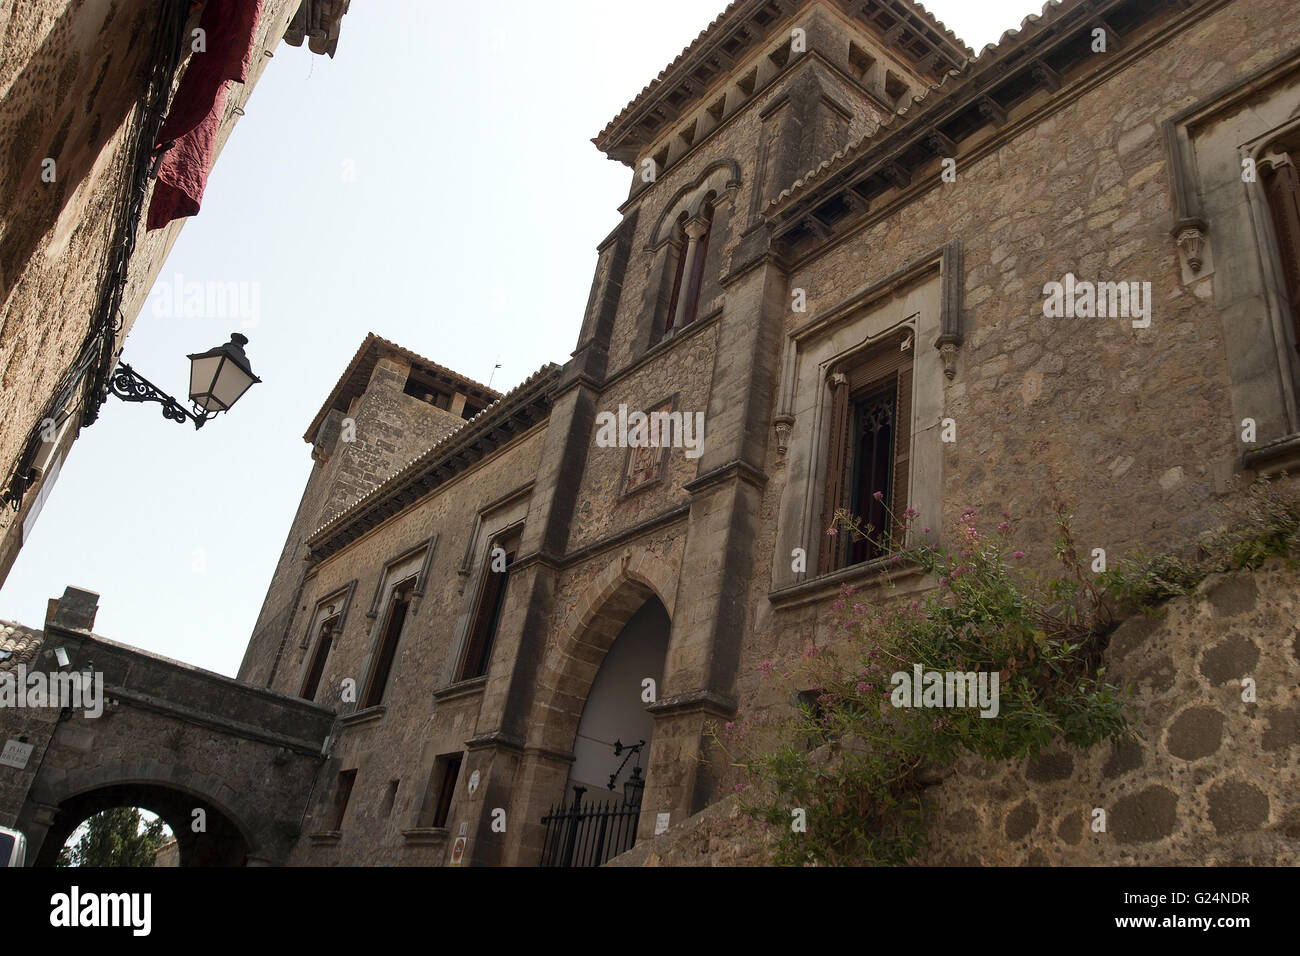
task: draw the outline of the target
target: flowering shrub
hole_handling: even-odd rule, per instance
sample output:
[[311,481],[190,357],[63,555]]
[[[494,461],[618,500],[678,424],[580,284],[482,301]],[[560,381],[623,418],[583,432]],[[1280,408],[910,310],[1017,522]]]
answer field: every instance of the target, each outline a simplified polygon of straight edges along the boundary
[[[1012,548],[1013,522],[1007,514],[990,530],[972,508],[963,513],[951,548],[909,547],[882,540],[890,563],[913,562],[940,582],[921,599],[867,603],[846,585],[833,607],[841,640],[807,647],[790,680],[796,686],[819,688],[803,695],[794,714],[761,727],[732,723],[715,738],[747,777],[741,798],[753,818],[776,837],[775,859],[782,864],[900,864],[912,859],[925,844],[922,788],[964,753],[992,760],[1033,756],[1055,741],[1083,748],[1133,736],[1125,693],[1105,681],[1099,662],[1109,624],[1105,601],[1081,568],[1063,511],[1056,551],[1065,573],[1045,582],[1022,566],[1023,552]],[[925,672],[972,674],[997,696],[995,707],[914,705],[920,699],[906,696],[897,675],[916,675],[918,666]],[[829,532],[871,537],[874,531],[841,511]],[[919,516],[909,508],[898,523],[903,533]],[[759,669],[770,676],[775,668],[767,661]]]

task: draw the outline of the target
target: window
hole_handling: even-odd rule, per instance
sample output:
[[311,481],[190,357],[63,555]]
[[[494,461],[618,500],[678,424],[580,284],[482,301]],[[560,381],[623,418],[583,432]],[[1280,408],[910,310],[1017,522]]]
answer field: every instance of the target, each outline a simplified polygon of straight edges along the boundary
[[912,381],[911,335],[891,340],[871,356],[832,375],[830,383],[830,434],[822,528],[831,529],[836,510],[845,509],[871,530],[871,537],[859,541],[849,533],[823,534],[819,571],[825,573],[884,556],[890,538],[899,536],[901,517],[907,506]]
[[336,615],[323,622],[320,628],[312,661],[302,688],[300,696],[307,700],[314,700],[323,674],[325,665],[332,646],[333,635],[339,623],[339,617]]
[[482,581],[462,662],[457,679],[462,681],[479,677],[486,673],[505,600],[509,576],[520,542],[521,532],[516,531],[493,541],[485,558]]
[[1269,166],[1263,170],[1262,181],[1274,228],[1290,310],[1290,324],[1296,349],[1300,352],[1300,181],[1291,153],[1274,151],[1268,156]]
[[333,799],[332,818],[330,830],[335,831],[341,830],[352,791],[354,787],[357,774],[357,769],[339,772]]
[[679,220],[675,242],[678,251],[664,334],[691,324],[697,316],[713,218],[713,194],[709,198],[698,216],[689,220],[684,216]]
[[426,800],[426,814],[431,813],[421,824],[429,827],[441,828],[446,826],[455,793],[462,761],[462,754],[457,753],[437,757],[433,777],[437,785],[431,785]]
[[401,632],[409,609],[415,582],[414,576],[405,580],[395,587],[389,603],[389,608],[362,705],[363,708],[377,706],[382,702],[394,661]]

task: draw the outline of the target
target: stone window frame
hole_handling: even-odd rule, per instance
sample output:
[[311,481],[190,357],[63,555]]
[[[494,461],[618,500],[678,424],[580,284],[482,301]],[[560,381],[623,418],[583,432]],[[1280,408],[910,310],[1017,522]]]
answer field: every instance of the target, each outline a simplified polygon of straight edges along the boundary
[[[828,450],[822,474],[822,528],[829,528],[835,505],[825,500],[834,490],[841,500],[855,494],[848,479],[859,465],[852,436],[857,408],[864,396],[893,391],[893,446],[889,454],[890,500],[887,504],[898,523],[907,507],[911,473],[911,403],[916,355],[913,315],[892,333],[873,337],[870,343],[854,350],[831,365],[827,373],[825,394]],[[847,569],[854,564],[839,565],[845,546],[843,537],[822,534],[817,564],[819,576]],[[882,532],[888,535],[897,534],[898,524]],[[883,555],[877,555],[855,564],[863,564]],[[898,481],[905,475],[908,482]]]
[[[946,405],[946,386],[956,377],[958,352],[964,338],[962,308],[965,277],[961,241],[954,238],[941,247],[920,256],[892,274],[862,288],[787,333],[781,374],[778,413],[774,418],[778,456],[794,451],[787,463],[790,475],[780,502],[769,599],[778,607],[800,602],[841,580],[867,580],[891,567],[887,557],[825,572],[817,566],[824,528],[820,526],[827,476],[830,420],[830,376],[877,346],[910,330],[914,349],[907,502],[934,528],[927,536],[917,526],[909,530],[906,544],[939,543],[944,459],[938,435]],[[808,401],[813,381],[818,392],[810,410],[811,420],[800,421],[796,414],[796,401]],[[804,548],[808,570],[796,573],[790,568],[793,548]],[[924,308],[907,305],[915,298]]]
[[[1198,161],[1198,132],[1209,130],[1217,123],[1255,114],[1264,98],[1284,97],[1300,83],[1300,50],[1299,46],[1162,121],[1174,220],[1171,233],[1176,245],[1182,284],[1188,287],[1216,273],[1216,257],[1229,256],[1234,266],[1223,283],[1214,283],[1215,305],[1221,334],[1229,344],[1226,354],[1234,432],[1241,452],[1237,468],[1271,474],[1300,464],[1300,360],[1296,355],[1273,224],[1258,165],[1269,144],[1295,131],[1300,122],[1294,115],[1221,148],[1215,155],[1224,160],[1230,147],[1235,165],[1233,190],[1241,199],[1248,225],[1233,220],[1234,208],[1222,206],[1223,200],[1206,198],[1217,182],[1225,196],[1228,185],[1203,172]],[[1249,417],[1259,423],[1256,445],[1242,443],[1240,422]],[[1261,369],[1255,342],[1262,340],[1271,344],[1270,368]],[[1248,321],[1256,314],[1258,325],[1229,334],[1224,321]],[[1239,174],[1246,159],[1256,160],[1255,182],[1248,182]],[[1213,131],[1204,137],[1204,154],[1210,154]],[[1220,297],[1220,286],[1226,286],[1236,298]],[[1272,420],[1262,419],[1261,407],[1275,414]],[[1234,349],[1233,340],[1250,344]],[[1252,307],[1252,299],[1258,299],[1263,307]],[[1259,398],[1271,390],[1272,400]]]
[[423,554],[423,559],[416,572],[417,581],[412,593],[414,598],[409,614],[414,617],[426,589],[428,577],[439,536],[435,533],[427,539],[392,556],[384,562],[384,570],[377,581],[371,604],[365,615],[372,623],[378,618],[381,604],[386,604],[387,596],[391,593],[395,569],[400,569],[402,582],[411,576],[406,570],[406,566],[411,563],[413,558]]
[[[362,672],[366,677],[359,687],[359,706],[361,711],[380,711],[384,706],[384,698],[392,682],[398,659],[398,652],[408,629],[414,597],[413,591],[419,575],[412,569],[410,573],[394,575],[394,584],[385,601],[386,610]],[[406,603],[396,633],[391,632],[400,603]]]
[[380,607],[387,608],[396,589],[413,578],[412,599],[398,639],[399,646],[419,608],[427,583],[428,574],[436,549],[438,535],[434,534],[424,541],[395,555],[387,561],[377,583],[370,607],[366,614],[371,623],[368,632],[368,650],[357,673],[363,677],[358,682],[358,699],[348,717],[356,718],[355,723],[370,717],[381,717],[386,709],[384,704],[367,707],[362,706],[364,695],[371,681],[380,644],[387,621],[387,613],[380,615]]
[[450,687],[485,682],[487,674],[461,681],[458,675],[474,621],[477,605],[490,564],[491,543],[515,531],[523,532],[530,503],[532,481],[487,505],[476,514],[461,567],[458,572],[462,579],[460,591],[461,605],[436,696]]
[[[328,618],[337,616],[339,620],[335,633],[341,633],[347,617],[355,590],[359,579],[354,579],[347,584],[334,590],[316,602],[315,610],[304,632],[299,645],[300,649],[306,649],[311,646],[321,623]],[[327,613],[327,607],[334,604],[338,608],[335,612]]]
[[[662,484],[667,473],[671,450],[671,446],[663,446],[655,478],[629,489],[627,485],[629,475],[628,471],[631,461],[633,448],[629,446],[626,450],[621,473],[618,496],[620,502]],[[646,409],[641,409],[641,414],[650,414],[650,410],[656,410],[666,403],[670,404],[669,414],[679,411],[678,405],[681,392],[678,391],[649,404]]]
[[426,788],[423,799],[417,808],[414,831],[427,833],[447,830],[452,810],[456,805],[457,792],[461,784],[461,774],[467,762],[467,752],[462,749],[436,755],[426,782]]
[[[333,654],[340,645],[353,597],[358,581],[354,579],[346,585],[333,591],[317,602],[299,647],[307,651],[300,665],[294,686],[300,695],[314,660],[316,649],[322,639],[321,631],[322,625],[331,619],[337,620],[330,633],[335,639],[328,654]],[[332,606],[337,608],[333,613],[327,609]]]
[[[505,528],[487,539],[482,568],[469,619],[470,624],[454,670],[456,683],[463,684],[486,678],[505,606],[512,569],[519,556],[523,532],[523,521]],[[485,655],[475,673],[465,673],[471,660],[471,651]],[[494,554],[499,548],[504,552],[505,566],[500,572],[493,569]],[[475,644],[481,636],[482,645]]]

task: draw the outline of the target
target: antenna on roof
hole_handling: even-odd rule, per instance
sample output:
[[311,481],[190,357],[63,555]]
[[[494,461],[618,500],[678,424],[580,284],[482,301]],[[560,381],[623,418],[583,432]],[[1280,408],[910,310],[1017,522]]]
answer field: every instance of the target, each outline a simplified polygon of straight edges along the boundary
[[496,370],[502,367],[501,363],[496,363],[490,376],[488,381],[487,386],[490,390],[493,377]]

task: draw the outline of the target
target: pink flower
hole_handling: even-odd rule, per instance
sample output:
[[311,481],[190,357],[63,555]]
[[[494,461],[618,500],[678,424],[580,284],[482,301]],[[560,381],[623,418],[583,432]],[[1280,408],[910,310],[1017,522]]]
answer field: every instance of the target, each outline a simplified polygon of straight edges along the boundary
[[871,685],[864,682],[860,682],[856,684],[856,692],[860,694],[865,693],[871,690]]
[[878,501],[883,500],[883,492],[879,491],[873,492],[873,498]]
[[1025,552],[1021,551],[1013,551],[1013,557],[1017,559],[1021,559],[1025,557]]
[[771,661],[763,661],[758,666],[758,670],[763,673],[768,673],[772,671],[774,667],[774,663]]
[[1003,521],[998,525],[998,529],[1004,531],[1009,529],[1010,525],[1008,521]]
[[735,726],[734,722],[728,721],[725,725],[725,730],[729,731],[733,730]]
[[930,527],[925,527],[924,526],[923,531],[925,534],[929,534],[931,531]]
[[828,535],[837,535],[837,528],[829,528],[826,533]]

